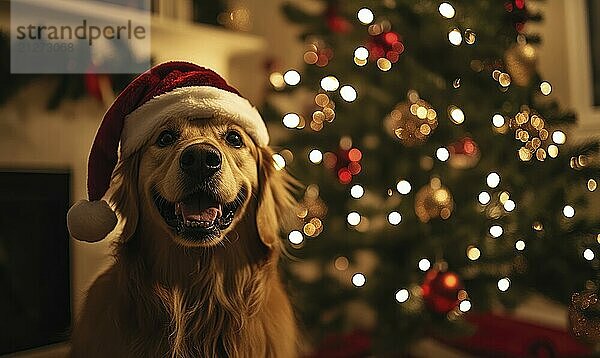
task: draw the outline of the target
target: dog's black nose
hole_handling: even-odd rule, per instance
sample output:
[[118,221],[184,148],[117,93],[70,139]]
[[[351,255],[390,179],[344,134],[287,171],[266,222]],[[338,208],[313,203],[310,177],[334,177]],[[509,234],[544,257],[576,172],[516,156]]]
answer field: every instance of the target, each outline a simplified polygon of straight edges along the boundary
[[203,180],[208,178],[215,174],[221,167],[221,154],[217,148],[209,144],[202,143],[200,144],[193,144],[184,149],[180,157],[180,167],[184,173],[196,178]]

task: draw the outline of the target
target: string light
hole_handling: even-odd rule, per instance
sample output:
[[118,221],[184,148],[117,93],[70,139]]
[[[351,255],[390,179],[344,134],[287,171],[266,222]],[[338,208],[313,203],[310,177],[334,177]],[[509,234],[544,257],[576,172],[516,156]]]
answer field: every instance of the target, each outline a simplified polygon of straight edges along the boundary
[[563,215],[567,218],[572,218],[575,214],[575,210],[572,206],[568,205],[565,205],[563,209]]
[[361,217],[359,213],[357,212],[350,212],[347,216],[347,221],[349,225],[355,226],[359,224],[361,220]]
[[386,58],[382,58],[384,57],[377,59],[377,65],[380,70],[385,72],[390,70],[392,65],[391,61],[390,61]]
[[431,267],[431,264],[429,260],[425,258],[423,258],[418,262],[418,266],[420,270],[425,272],[426,271]]
[[439,6],[438,10],[441,15],[446,18],[449,19],[453,18],[455,15],[455,11],[454,7],[450,4],[446,2],[442,2]]
[[550,83],[546,81],[545,81],[540,84],[540,90],[542,94],[546,96],[550,94],[552,90],[552,87]]
[[269,80],[271,84],[274,88],[279,90],[285,87],[285,83],[283,75],[279,72],[274,72],[270,74],[269,79]]
[[450,120],[455,124],[461,124],[463,123],[465,119],[465,115],[461,109],[455,106],[450,106],[448,111],[450,116]]
[[583,256],[586,260],[590,261],[594,259],[595,255],[593,251],[589,248],[588,248],[583,251]]
[[367,25],[371,23],[374,19],[374,15],[372,11],[370,9],[366,8],[361,8],[357,13],[357,17],[360,22],[365,25]]
[[502,292],[504,292],[508,290],[510,286],[510,282],[509,278],[506,277],[501,279],[497,282],[497,285],[498,289]]
[[507,73],[501,72],[498,77],[498,81],[502,87],[507,87],[509,86],[511,82],[511,78],[509,74]]
[[348,102],[353,102],[357,97],[357,93],[355,89],[351,86],[349,85],[345,85],[340,88],[340,94],[343,99]]
[[345,271],[349,266],[349,262],[347,258],[343,256],[340,256],[336,258],[334,262],[334,266],[337,270],[341,271]]
[[474,246],[469,246],[467,249],[467,256],[470,260],[474,261],[480,258],[481,254],[481,253],[480,249]]
[[500,114],[495,114],[492,118],[492,122],[495,127],[498,128],[502,127],[505,123],[505,118]]
[[352,282],[356,287],[360,287],[364,286],[366,282],[366,278],[364,274],[360,273],[355,273],[352,277]]
[[478,195],[478,199],[479,203],[483,205],[487,205],[490,202],[491,198],[490,194],[488,192],[484,191]]
[[552,133],[552,139],[554,143],[559,144],[564,144],[566,141],[566,136],[564,132],[557,130]]
[[322,159],[323,159],[323,155],[321,151],[317,149],[314,149],[310,151],[309,155],[309,159],[312,163],[317,164],[321,163]]
[[449,150],[444,147],[439,147],[436,152],[436,156],[440,161],[444,162],[448,160],[450,155]]
[[474,44],[476,40],[476,35],[474,31],[470,29],[466,29],[464,34],[465,42],[470,45]]
[[525,248],[525,242],[522,240],[518,240],[515,244],[515,248],[519,251],[523,251]]
[[587,187],[590,192],[591,192],[595,191],[597,187],[597,183],[596,180],[592,179],[589,179],[587,182]]
[[295,231],[291,231],[288,236],[288,240],[291,241],[289,242],[295,245],[300,245],[304,240],[304,238],[303,234],[299,231],[297,230],[293,230]]
[[556,158],[558,155],[559,154],[559,150],[558,146],[552,144],[548,146],[548,153],[551,158]]
[[516,206],[515,202],[509,199],[504,202],[504,209],[508,212],[510,212],[514,210]]
[[295,113],[287,113],[287,114],[283,116],[283,117],[282,121],[285,127],[292,129],[298,127],[301,121],[299,115]]
[[389,213],[388,218],[388,222],[393,225],[398,225],[401,221],[402,219],[401,214],[396,211],[393,211]]
[[455,28],[448,33],[448,38],[450,43],[455,46],[459,46],[462,42],[462,36],[460,30],[459,30],[456,28]]
[[489,231],[490,235],[494,238],[496,238],[500,237],[503,233],[503,229],[501,226],[497,225],[494,225],[490,227]]
[[357,199],[361,198],[364,194],[364,189],[361,185],[355,184],[357,185],[353,185],[350,190],[350,194],[353,198]]
[[395,298],[397,302],[401,303],[405,302],[409,299],[410,295],[408,290],[404,288],[399,290],[398,290],[395,295]]
[[295,86],[296,85],[300,82],[301,78],[300,73],[295,70],[288,70],[283,76],[285,83],[291,86]]
[[498,173],[494,172],[490,172],[492,173],[489,173],[486,179],[486,181],[487,185],[491,188],[496,188],[499,184],[501,179]]
[[320,82],[321,87],[326,91],[333,91],[337,90],[339,86],[339,82],[337,78],[333,76],[325,76]]
[[276,153],[272,155],[272,157],[274,162],[274,166],[277,171],[279,171],[286,167],[286,163],[285,158],[281,155],[277,153]]
[[367,48],[360,46],[362,47],[358,47],[354,52],[354,57],[359,60],[363,61],[368,59],[369,55],[369,52]]
[[399,193],[404,195],[408,194],[411,190],[411,185],[408,181],[404,180],[400,180],[397,184],[396,186],[397,190]]
[[464,300],[460,302],[459,306],[459,310],[464,313],[464,312],[468,312],[471,309],[472,305],[470,301],[468,300]]

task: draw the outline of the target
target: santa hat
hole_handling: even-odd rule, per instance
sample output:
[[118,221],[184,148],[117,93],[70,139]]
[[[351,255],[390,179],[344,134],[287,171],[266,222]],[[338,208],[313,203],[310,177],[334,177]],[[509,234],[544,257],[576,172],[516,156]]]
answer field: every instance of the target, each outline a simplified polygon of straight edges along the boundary
[[241,126],[259,147],[268,146],[269,136],[264,121],[257,110],[219,75],[213,71],[188,62],[166,62],[156,66],[137,77],[118,97],[105,114],[98,130],[88,158],[88,170],[87,185],[89,201],[83,200],[72,206],[67,215],[67,222],[70,234],[76,239],[91,242],[102,240],[116,227],[117,219],[114,212],[103,198],[109,187],[113,170],[119,160],[124,160],[143,146],[158,127],[174,118],[188,118],[193,119],[219,117],[228,119]]

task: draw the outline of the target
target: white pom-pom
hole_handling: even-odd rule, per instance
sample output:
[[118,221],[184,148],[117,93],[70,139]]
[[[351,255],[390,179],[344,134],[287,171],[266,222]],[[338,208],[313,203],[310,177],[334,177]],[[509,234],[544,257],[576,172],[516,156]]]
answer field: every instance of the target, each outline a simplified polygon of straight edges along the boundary
[[115,213],[105,200],[95,201],[80,200],[71,207],[67,214],[67,224],[69,232],[75,239],[88,242],[96,242],[105,238],[117,225],[117,217]]

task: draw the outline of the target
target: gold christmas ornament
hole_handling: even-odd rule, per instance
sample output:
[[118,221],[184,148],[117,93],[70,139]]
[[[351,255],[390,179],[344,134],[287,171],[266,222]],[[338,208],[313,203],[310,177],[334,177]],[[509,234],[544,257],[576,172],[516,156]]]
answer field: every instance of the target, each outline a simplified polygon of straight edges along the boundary
[[450,217],[453,209],[453,200],[452,195],[446,187],[442,186],[439,178],[433,178],[430,183],[422,188],[416,193],[415,200],[415,212],[421,222],[426,223],[432,219],[438,218],[447,219]]
[[409,91],[408,97],[409,101],[398,103],[384,121],[384,125],[388,133],[393,137],[399,139],[403,145],[410,147],[424,143],[438,125],[437,114],[431,105],[424,100],[420,99],[416,91]]
[[505,54],[505,61],[506,69],[510,75],[513,83],[519,86],[527,86],[536,70],[537,58],[536,48],[529,44],[516,43],[507,50]]
[[571,303],[569,307],[569,317],[571,332],[577,337],[590,342],[598,342],[600,339],[600,306],[597,292],[593,291],[586,291],[579,293],[574,293],[571,299]]

